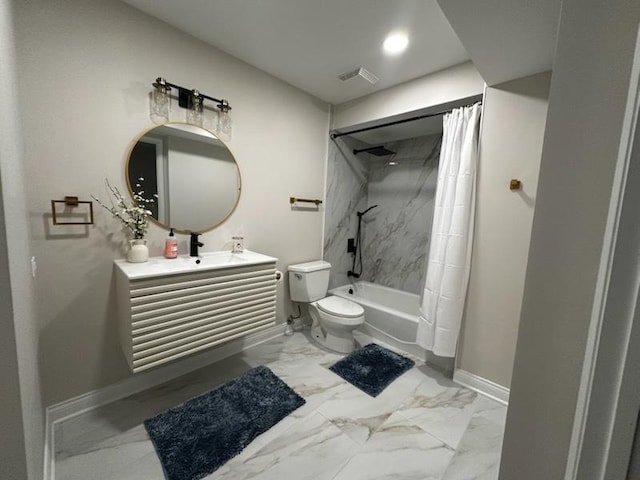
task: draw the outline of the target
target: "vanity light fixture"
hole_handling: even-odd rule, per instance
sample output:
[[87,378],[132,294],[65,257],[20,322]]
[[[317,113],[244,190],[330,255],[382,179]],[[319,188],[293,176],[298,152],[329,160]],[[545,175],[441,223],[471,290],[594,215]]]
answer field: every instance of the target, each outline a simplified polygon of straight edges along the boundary
[[384,51],[388,54],[392,55],[396,55],[402,53],[407,47],[409,42],[407,34],[403,32],[393,32],[388,35],[384,41],[383,46]]
[[195,125],[202,126],[204,113],[204,103],[205,99],[215,102],[218,110],[218,121],[217,128],[222,137],[230,138],[231,132],[231,120],[229,114],[231,107],[227,100],[215,98],[205,94],[195,89],[188,89],[182,86],[168,82],[162,77],[158,77],[153,84],[154,89],[151,99],[151,117],[154,123],[164,123],[169,121],[171,93],[171,89],[176,89],[178,93],[178,105],[187,110],[186,115],[186,122]]

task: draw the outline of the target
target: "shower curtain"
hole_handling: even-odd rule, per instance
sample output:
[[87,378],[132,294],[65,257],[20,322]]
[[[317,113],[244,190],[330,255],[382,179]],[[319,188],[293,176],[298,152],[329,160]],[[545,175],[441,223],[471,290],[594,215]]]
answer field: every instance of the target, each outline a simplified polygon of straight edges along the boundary
[[478,150],[478,136],[481,104],[459,108],[444,116],[442,146],[440,155],[434,214],[424,291],[421,307],[416,341],[421,346],[439,356],[454,358],[463,311],[470,269],[475,203],[475,179]]

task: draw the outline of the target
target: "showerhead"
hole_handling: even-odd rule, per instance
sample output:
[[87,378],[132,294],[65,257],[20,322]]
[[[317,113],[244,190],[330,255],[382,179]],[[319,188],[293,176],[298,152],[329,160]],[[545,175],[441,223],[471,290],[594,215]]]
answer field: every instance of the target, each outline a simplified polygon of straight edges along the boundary
[[354,149],[352,154],[356,155],[360,153],[368,153],[377,156],[385,156],[392,155],[396,153],[386,148],[382,145],[378,145],[380,146],[376,146],[363,149]]

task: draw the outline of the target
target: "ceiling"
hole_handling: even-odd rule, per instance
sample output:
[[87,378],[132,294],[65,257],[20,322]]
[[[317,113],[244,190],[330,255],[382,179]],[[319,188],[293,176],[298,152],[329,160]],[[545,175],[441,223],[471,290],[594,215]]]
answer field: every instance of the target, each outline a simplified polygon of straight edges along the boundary
[[[331,104],[338,104],[469,60],[469,55],[458,39],[435,0],[400,0],[396,1],[366,0],[234,0],[123,0],[129,4],[178,28]],[[408,32],[410,44],[403,55],[387,56],[382,52],[382,44],[386,34],[396,30]],[[359,76],[342,83],[336,77],[361,66],[380,78],[373,86]]]
[[[122,0],[127,3],[223,51],[331,104],[338,104],[471,60],[489,86],[551,69],[561,0],[263,0]],[[441,130],[441,116],[360,134],[357,138],[368,143],[382,143]],[[402,55],[388,56],[382,52],[382,42],[387,34],[398,29],[409,34],[409,47]],[[380,78],[374,86],[357,76],[345,82],[340,81],[337,76],[362,66]]]
[[560,14],[561,0],[437,0],[440,6],[468,52],[480,74],[488,85],[494,85],[551,69],[557,34],[558,23]]

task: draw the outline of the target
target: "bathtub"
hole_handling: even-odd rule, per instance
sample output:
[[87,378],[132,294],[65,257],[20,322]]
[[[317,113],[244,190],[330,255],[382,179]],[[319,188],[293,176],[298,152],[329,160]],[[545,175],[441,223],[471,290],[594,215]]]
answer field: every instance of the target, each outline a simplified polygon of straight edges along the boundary
[[438,357],[426,351],[415,343],[417,332],[420,302],[419,295],[387,287],[364,281],[359,281],[354,283],[331,289],[328,293],[351,300],[361,305],[365,312],[365,322],[360,329],[363,333],[388,344],[392,347],[402,350],[446,371],[453,373],[454,359]]

